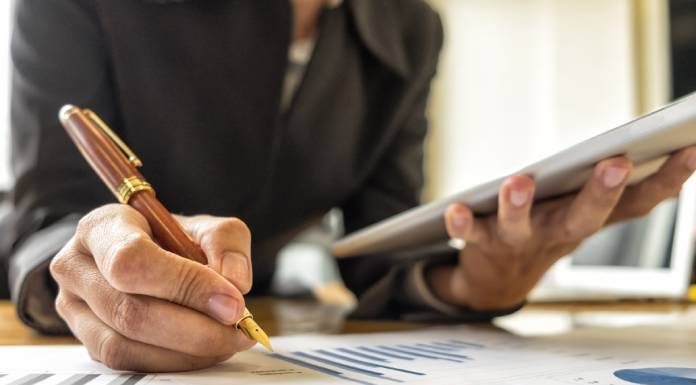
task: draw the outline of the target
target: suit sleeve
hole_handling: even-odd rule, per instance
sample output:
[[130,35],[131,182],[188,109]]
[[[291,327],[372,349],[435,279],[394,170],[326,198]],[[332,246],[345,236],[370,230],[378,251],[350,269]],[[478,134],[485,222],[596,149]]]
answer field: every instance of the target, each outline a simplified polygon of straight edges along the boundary
[[[360,318],[398,318],[417,321],[486,321],[496,316],[510,313],[518,308],[493,312],[476,312],[466,308],[452,306],[441,301],[433,294],[424,278],[425,269],[437,264],[455,264],[458,252],[445,246],[395,255],[377,255],[340,260],[339,265],[345,283],[359,297],[359,304],[353,315]],[[410,114],[403,124],[399,133],[387,149],[377,167],[360,191],[349,199],[343,207],[345,232],[349,233],[419,205],[421,192],[424,181],[423,172],[423,146],[428,127],[426,112],[431,83],[436,71],[437,59],[443,41],[441,20],[435,16],[435,32],[425,46],[431,47],[425,52],[432,52],[430,63],[423,68],[421,75],[411,80],[416,86],[417,94],[409,108]]]
[[3,230],[0,234],[0,250],[7,273],[6,284],[22,321],[40,331],[48,333],[62,333],[68,330],[54,311],[54,299],[57,289],[48,272],[48,263],[72,235],[78,219],[87,211],[111,200],[108,192],[82,158],[58,121],[57,114],[62,105],[70,103],[92,109],[111,123],[116,115],[113,85],[107,56],[93,1],[63,0],[21,0],[16,3],[11,49],[13,64],[11,103],[12,167],[15,178],[15,185],[10,197],[11,207],[9,214],[0,225]]

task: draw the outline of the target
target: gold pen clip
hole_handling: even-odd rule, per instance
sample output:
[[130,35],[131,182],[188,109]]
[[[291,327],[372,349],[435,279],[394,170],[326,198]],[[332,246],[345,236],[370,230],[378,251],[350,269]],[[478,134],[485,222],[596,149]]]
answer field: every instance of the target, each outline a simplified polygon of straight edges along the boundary
[[114,132],[101,120],[97,114],[92,111],[88,109],[82,109],[82,113],[90,119],[106,133],[109,137],[121,150],[127,157],[129,162],[134,166],[138,168],[142,167],[142,162],[135,154]]

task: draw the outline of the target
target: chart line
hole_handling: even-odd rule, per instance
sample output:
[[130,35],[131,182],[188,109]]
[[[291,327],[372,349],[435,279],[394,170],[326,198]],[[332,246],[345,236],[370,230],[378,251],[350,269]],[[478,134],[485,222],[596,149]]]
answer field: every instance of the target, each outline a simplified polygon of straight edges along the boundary
[[55,385],[83,385],[100,376],[98,374],[75,374]]
[[340,354],[328,351],[323,349],[316,350],[316,352],[324,355],[343,360],[356,364],[377,368],[381,368],[386,369],[397,371],[408,374],[417,375],[425,375],[425,373],[422,373],[380,364],[360,360]]
[[466,346],[462,346],[462,345],[445,342],[441,342],[437,341],[439,342],[432,342],[432,344],[434,344],[445,347],[458,350],[466,348]]
[[362,358],[380,362],[389,363],[389,361],[385,359],[372,355],[367,354],[353,350],[346,348],[337,348],[338,351],[356,356]]
[[398,379],[392,378],[386,376],[382,373],[349,365],[327,359],[303,352],[293,352],[295,355],[317,361],[325,364],[330,365],[361,374],[391,381],[396,382],[404,382]]
[[438,345],[434,344],[436,343],[427,344],[423,343],[419,343],[415,346],[419,346],[446,352],[452,352],[457,351],[462,349],[460,348],[449,347]]
[[115,378],[106,385],[134,385],[146,376],[143,374],[122,374]]
[[484,345],[478,344],[476,343],[466,342],[458,340],[450,340],[450,342],[460,345],[461,345],[478,348],[484,348]]
[[411,349],[422,352],[430,354],[442,355],[447,357],[466,360],[470,360],[471,358],[467,356],[452,353],[444,352],[432,351],[434,350],[426,349],[421,347],[405,345],[398,345],[399,347],[407,349]]
[[460,363],[464,361],[443,357],[439,357],[418,352],[414,352],[410,350],[406,350],[401,348],[397,348],[385,346],[380,346],[381,349],[385,349],[391,351],[403,354],[411,355],[417,357],[432,359],[437,360],[443,360]]
[[385,352],[377,349],[366,347],[358,347],[358,349],[377,354],[396,359],[407,360],[411,361],[415,359],[412,357],[401,355],[397,355],[389,352]]
[[50,377],[54,375],[52,374],[42,373],[44,374],[29,374],[11,382],[6,385],[33,385]]
[[351,378],[343,375],[343,373],[336,371],[332,369],[312,364],[308,362],[283,355],[277,353],[273,353],[268,355],[292,364],[322,373],[331,376],[348,381],[356,383],[363,385],[376,385],[369,382]]

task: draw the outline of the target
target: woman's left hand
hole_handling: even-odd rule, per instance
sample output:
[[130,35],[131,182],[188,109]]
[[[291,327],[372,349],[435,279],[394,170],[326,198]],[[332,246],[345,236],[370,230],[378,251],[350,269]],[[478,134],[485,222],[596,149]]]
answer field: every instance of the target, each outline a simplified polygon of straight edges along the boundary
[[696,169],[696,146],[691,146],[672,155],[656,174],[631,187],[625,187],[633,166],[625,157],[610,158],[598,163],[591,177],[577,194],[533,205],[535,183],[528,175],[513,175],[503,183],[499,193],[497,214],[476,219],[469,208],[462,204],[453,204],[446,209],[445,220],[449,235],[467,242],[456,265],[435,266],[426,271],[426,279],[436,295],[445,302],[478,310],[493,310],[509,308],[520,304],[547,270],[560,258],[570,253],[585,239],[609,224],[645,215],[659,203],[678,194],[682,185]]

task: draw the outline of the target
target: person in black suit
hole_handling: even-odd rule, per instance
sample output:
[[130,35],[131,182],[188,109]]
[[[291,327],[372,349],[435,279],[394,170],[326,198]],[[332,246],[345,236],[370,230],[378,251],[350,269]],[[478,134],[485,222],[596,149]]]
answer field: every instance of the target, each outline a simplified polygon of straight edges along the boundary
[[[262,293],[268,288],[279,248],[333,207],[341,207],[348,233],[417,205],[423,181],[422,147],[427,128],[425,109],[443,38],[439,16],[421,0],[279,0],[257,1],[201,0],[22,0],[17,3],[12,48],[14,65],[12,96],[13,169],[17,180],[11,196],[12,211],[2,227],[7,287],[24,322],[45,333],[74,332],[94,358],[113,368],[146,371],[184,370],[210,366],[252,345],[230,325],[239,317],[247,293]],[[502,185],[498,215],[476,219],[465,205],[451,205],[445,217],[450,236],[467,240],[467,248],[405,261],[380,256],[344,261],[340,266],[344,281],[360,297],[355,317],[484,320],[519,309],[529,291],[551,264],[605,224],[645,214],[659,202],[675,194],[696,167],[696,147],[677,152],[656,175],[636,187],[624,188],[632,164],[620,156],[599,163],[591,180],[579,194],[532,207],[534,180],[524,175],[513,176]],[[66,102],[90,108],[104,118],[144,161],[146,174],[166,206],[181,215],[181,222],[208,255],[209,268],[164,251],[151,239],[146,221],[132,208],[116,204],[61,129],[55,114]]]

